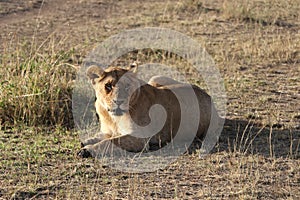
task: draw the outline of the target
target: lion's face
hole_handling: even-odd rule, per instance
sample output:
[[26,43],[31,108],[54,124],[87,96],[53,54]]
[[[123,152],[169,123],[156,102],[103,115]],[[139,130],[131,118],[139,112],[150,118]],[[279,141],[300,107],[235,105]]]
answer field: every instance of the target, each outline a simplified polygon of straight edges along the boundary
[[139,92],[139,82],[135,75],[131,70],[118,68],[114,68],[112,67],[105,70],[95,66],[93,66],[88,69],[87,74],[92,81],[93,86],[96,92],[97,99],[103,108],[107,110],[111,116],[121,116],[129,112],[130,107],[136,98]]

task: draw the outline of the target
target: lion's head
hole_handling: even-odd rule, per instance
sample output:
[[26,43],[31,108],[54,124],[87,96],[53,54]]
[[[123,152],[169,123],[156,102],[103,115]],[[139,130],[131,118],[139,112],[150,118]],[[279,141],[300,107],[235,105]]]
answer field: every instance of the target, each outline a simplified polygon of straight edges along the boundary
[[90,79],[93,86],[95,90],[97,99],[103,108],[106,109],[111,116],[121,116],[124,114],[129,112],[130,105],[134,104],[139,93],[140,81],[136,77],[135,73],[137,69],[137,64],[133,64],[127,69],[116,67],[110,67],[104,70],[97,66],[93,66],[89,67],[87,71],[87,75]]

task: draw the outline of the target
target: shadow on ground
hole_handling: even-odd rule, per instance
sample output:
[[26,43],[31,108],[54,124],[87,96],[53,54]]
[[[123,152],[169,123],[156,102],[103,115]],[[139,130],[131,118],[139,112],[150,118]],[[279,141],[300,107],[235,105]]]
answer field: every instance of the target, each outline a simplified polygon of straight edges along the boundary
[[215,152],[220,151],[227,151],[238,152],[248,154],[259,154],[268,157],[281,157],[300,158],[300,129],[286,129],[275,124],[273,127],[264,126],[256,124],[250,121],[236,120],[226,119],[223,130],[220,137],[219,142],[213,151]]

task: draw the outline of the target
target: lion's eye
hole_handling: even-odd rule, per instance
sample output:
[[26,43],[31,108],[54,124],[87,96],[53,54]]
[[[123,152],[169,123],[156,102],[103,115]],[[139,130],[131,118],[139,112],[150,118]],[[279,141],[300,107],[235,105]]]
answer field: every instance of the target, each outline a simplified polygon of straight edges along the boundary
[[105,89],[107,93],[111,92],[112,88],[112,84],[110,83],[106,83],[105,85]]

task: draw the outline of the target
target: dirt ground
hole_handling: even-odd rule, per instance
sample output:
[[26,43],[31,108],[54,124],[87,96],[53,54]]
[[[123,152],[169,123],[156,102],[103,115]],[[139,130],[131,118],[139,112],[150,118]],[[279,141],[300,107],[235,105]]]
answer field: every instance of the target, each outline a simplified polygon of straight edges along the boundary
[[[80,147],[79,136],[67,130],[63,130],[64,134],[58,132],[52,133],[46,128],[30,127],[25,130],[18,127],[8,130],[1,130],[1,141],[12,145],[6,148],[3,142],[0,170],[0,198],[7,199],[258,199],[300,199],[300,193],[300,66],[300,17],[298,13],[300,6],[300,1],[274,1],[254,1],[250,11],[246,9],[240,12],[238,5],[244,5],[243,1],[195,0],[163,1],[159,0],[139,1],[120,0],[116,1],[108,0],[33,0],[29,1],[17,0],[0,0],[0,53],[5,54],[12,48],[16,48],[17,44],[35,43],[37,47],[51,39],[55,51],[75,49],[70,62],[75,65],[80,65],[85,56],[101,41],[124,30],[145,27],[162,27],[176,30],[193,38],[203,45],[214,59],[223,77],[228,99],[226,121],[220,140],[213,153],[204,159],[199,159],[197,154],[184,155],[165,169],[150,173],[135,174],[119,172],[102,165],[100,160],[82,159],[77,157],[76,152]],[[26,149],[34,143],[37,157],[33,157]],[[21,147],[17,145],[20,140],[24,142]],[[34,141],[42,141],[38,145]]]

